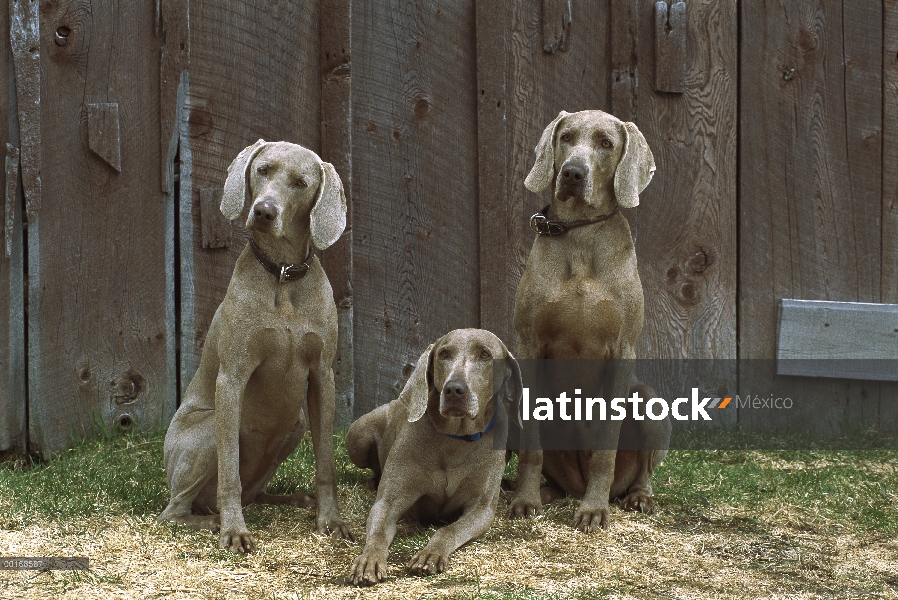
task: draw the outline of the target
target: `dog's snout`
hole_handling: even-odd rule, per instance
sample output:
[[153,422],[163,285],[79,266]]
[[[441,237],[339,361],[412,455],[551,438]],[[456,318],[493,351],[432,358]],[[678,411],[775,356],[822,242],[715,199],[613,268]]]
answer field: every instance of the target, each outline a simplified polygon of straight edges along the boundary
[[460,400],[466,398],[468,394],[468,386],[464,381],[456,379],[445,382],[443,389],[443,392],[447,399],[458,399]]
[[564,182],[573,184],[582,182],[588,174],[588,168],[585,164],[577,162],[568,162],[563,165],[561,175]]
[[254,216],[257,221],[267,222],[269,223],[274,221],[277,216],[277,208],[273,203],[267,200],[264,200],[256,203],[253,208]]

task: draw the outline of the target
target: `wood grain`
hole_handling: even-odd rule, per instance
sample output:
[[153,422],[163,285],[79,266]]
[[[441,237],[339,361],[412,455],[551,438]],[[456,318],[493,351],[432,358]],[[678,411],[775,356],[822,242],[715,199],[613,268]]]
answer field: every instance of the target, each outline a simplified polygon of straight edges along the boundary
[[[779,298],[865,302],[879,302],[881,281],[882,149],[881,72],[882,4],[819,0],[815,2],[776,5],[742,4],[740,127],[740,261],[739,346],[741,359],[772,358],[775,352],[776,304]],[[795,408],[789,416],[797,422],[812,419],[834,431],[857,403],[878,401],[880,385],[833,380],[818,382],[794,381],[795,386],[817,385],[819,403]]]
[[512,327],[515,292],[535,236],[528,227],[529,217],[549,203],[550,192],[535,194],[524,188],[524,180],[535,159],[534,149],[545,127],[562,109],[571,112],[588,109],[611,111],[610,86],[610,20],[608,4],[601,2],[576,2],[570,33],[570,42],[565,52],[546,54],[542,47],[542,19],[539,3],[522,0],[510,2],[508,57],[507,125],[508,137],[507,238],[493,242],[508,247],[504,269],[508,292],[504,309],[510,335],[505,341],[513,350],[517,345],[517,336]]
[[509,340],[511,324],[507,310],[515,290],[508,283],[508,267],[513,261],[510,251],[509,229],[508,166],[508,103],[507,92],[509,55],[508,28],[509,15],[505,4],[478,2],[476,7],[477,75],[477,138],[479,230],[480,327],[489,330],[503,340]]
[[[42,36],[41,47],[43,161],[54,168],[43,170],[43,201],[39,217],[28,228],[29,276],[29,428],[32,452],[52,453],[68,446],[75,437],[90,433],[94,417],[110,429],[135,423],[158,427],[173,410],[175,398],[171,366],[176,359],[169,350],[165,272],[166,227],[165,206],[159,186],[159,53],[143,50],[157,46],[154,28],[156,3],[148,0],[124,4],[107,1],[68,0],[44,5],[41,18],[49,33],[67,28],[67,43],[57,46],[52,35]],[[88,149],[87,103],[116,103],[120,104],[122,173],[116,172]]]
[[895,167],[898,163],[898,0],[883,0],[883,51],[882,55],[883,91],[883,138],[882,175],[883,179],[882,218],[882,243],[881,302],[898,303],[898,171]]
[[572,17],[572,0],[542,0],[543,51],[551,55],[557,51],[566,51],[569,40]]
[[91,150],[117,171],[121,173],[121,152],[119,110],[117,103],[92,103],[87,105],[88,137],[88,143]]
[[[657,170],[652,181],[640,196],[638,235],[636,245],[639,271],[645,295],[645,323],[636,356],[646,359],[715,359],[693,364],[703,368],[702,389],[713,396],[733,395],[734,367],[736,355],[736,172],[737,106],[737,13],[732,3],[689,3],[686,25],[686,70],[682,95],[655,93],[654,35],[639,35],[640,77],[637,124],[653,152]],[[638,374],[648,383],[665,389],[688,389],[696,383],[684,373],[682,378],[671,382],[662,367]],[[654,4],[640,2],[640,23],[654,24]]]
[[265,1],[225,2],[214,0],[196,0],[189,4],[190,42],[189,75],[181,150],[181,255],[182,259],[181,318],[182,327],[181,384],[185,389],[193,376],[214,311],[222,301],[237,257],[246,245],[245,217],[234,222],[233,241],[229,249],[202,248],[199,189],[223,187],[228,166],[240,150],[259,139],[297,143],[318,152],[320,147],[319,3],[273,3]]
[[337,427],[348,427],[353,420],[354,404],[354,314],[352,284],[353,213],[352,128],[352,0],[322,0],[320,13],[321,107],[321,158],[333,164],[342,181],[347,201],[347,223],[345,233],[333,246],[322,253],[322,262],[334,291],[334,299],[337,304],[339,329],[337,353],[333,364],[335,379],[335,422]]
[[416,360],[427,345],[452,329],[479,325],[477,166],[477,108],[474,0],[441,4],[380,0],[354,6],[353,21],[353,152],[354,242],[353,257],[356,417],[396,397],[410,370],[407,365]]
[[685,89],[685,78],[687,69],[688,57],[686,48],[687,30],[687,22],[686,3],[681,1],[674,1],[669,4],[665,1],[657,1],[655,5],[655,26],[654,30],[655,48],[655,70],[654,89],[659,92],[682,93]]
[[40,208],[42,192],[41,176],[42,156],[41,121],[41,65],[39,13],[39,0],[9,0],[9,32],[15,73],[21,174],[26,204],[25,208],[28,221],[32,222],[36,217]]
[[200,190],[202,241],[202,248],[228,248],[231,243],[233,231],[232,223],[225,218],[220,209],[223,193],[223,188],[205,188]]
[[[22,199],[17,167],[12,181],[9,174],[12,169],[4,169],[2,189],[10,200],[13,220],[11,229],[4,233],[6,249],[10,252],[0,254],[0,350],[0,452],[10,451],[20,453],[27,451],[27,427],[26,420],[24,315],[23,296]],[[9,12],[0,10],[0,79],[7,82],[0,97],[0,148],[9,149],[5,155],[17,158],[19,144],[18,119],[15,101],[15,85],[11,71]]]

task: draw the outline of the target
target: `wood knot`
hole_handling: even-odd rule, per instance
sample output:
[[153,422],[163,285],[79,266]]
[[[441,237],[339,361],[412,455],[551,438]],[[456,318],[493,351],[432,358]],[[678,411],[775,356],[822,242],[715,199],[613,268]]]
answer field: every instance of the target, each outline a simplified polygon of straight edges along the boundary
[[71,29],[63,24],[62,26],[58,27],[55,33],[54,37],[54,41],[56,45],[61,47],[67,45],[69,37],[71,33]]
[[419,120],[426,118],[430,111],[432,106],[430,98],[426,96],[421,96],[416,101],[414,105],[414,114],[416,119]]

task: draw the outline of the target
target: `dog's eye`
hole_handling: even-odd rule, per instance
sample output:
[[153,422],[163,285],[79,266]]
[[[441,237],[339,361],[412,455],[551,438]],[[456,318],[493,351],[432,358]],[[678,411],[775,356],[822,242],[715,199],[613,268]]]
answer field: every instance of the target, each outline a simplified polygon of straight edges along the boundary
[[488,350],[485,349],[481,352],[480,357],[481,359],[486,360],[492,359],[492,355],[491,354]]
[[565,142],[570,142],[571,140],[571,134],[569,133],[565,133],[560,136],[561,140]]
[[602,147],[607,148],[611,148],[612,146],[612,144],[609,140],[605,139],[601,142]]
[[261,165],[257,166],[256,171],[261,175],[267,175],[269,169],[268,165]]
[[304,178],[300,177],[301,178],[296,179],[295,183],[296,187],[300,188],[304,188],[308,187],[308,183],[307,182]]
[[439,358],[442,359],[448,359],[450,356],[450,352],[446,349],[442,349],[438,354]]

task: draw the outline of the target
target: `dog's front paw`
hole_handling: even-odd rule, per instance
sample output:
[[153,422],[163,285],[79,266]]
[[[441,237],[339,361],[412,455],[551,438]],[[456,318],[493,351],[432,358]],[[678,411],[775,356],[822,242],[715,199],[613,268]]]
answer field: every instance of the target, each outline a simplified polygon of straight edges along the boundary
[[507,518],[511,519],[529,517],[539,515],[542,509],[542,503],[539,496],[534,497],[518,495],[512,499],[507,512]]
[[369,586],[384,581],[387,575],[387,558],[385,553],[373,552],[364,552],[354,560],[349,578],[352,585],[361,586]]
[[432,549],[428,546],[419,552],[413,557],[408,566],[408,572],[412,575],[431,575],[441,573],[445,570],[448,563],[448,554],[440,549]]
[[610,524],[610,514],[608,506],[592,506],[581,503],[574,515],[572,526],[577,529],[586,533],[590,533],[600,529],[607,529]]
[[337,517],[329,517],[325,515],[319,515],[317,526],[318,533],[325,535],[331,535],[332,537],[345,539],[353,542],[355,539],[349,528],[341,518]]
[[245,553],[252,552],[257,547],[254,538],[246,528],[223,528],[220,530],[219,539],[219,545],[221,549],[228,550],[234,553]]
[[621,506],[622,510],[631,511],[636,511],[648,514],[654,513],[654,502],[652,496],[640,491],[631,493],[621,501]]

